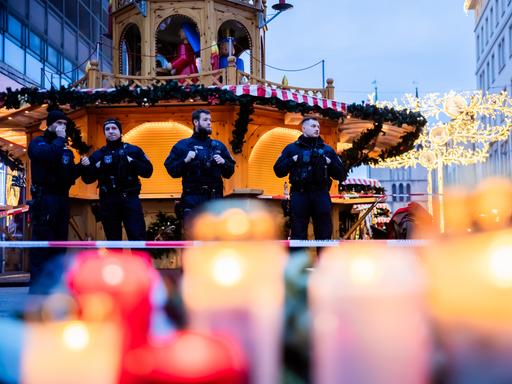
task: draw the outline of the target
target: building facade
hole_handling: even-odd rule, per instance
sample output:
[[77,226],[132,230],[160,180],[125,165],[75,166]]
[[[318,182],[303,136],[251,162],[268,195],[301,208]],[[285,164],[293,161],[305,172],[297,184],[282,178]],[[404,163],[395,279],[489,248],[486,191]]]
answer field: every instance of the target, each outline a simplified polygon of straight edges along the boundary
[[419,167],[399,168],[395,169],[383,168],[375,168],[369,167],[368,173],[370,178],[379,180],[382,186],[386,190],[386,194],[389,195],[387,202],[390,206],[392,212],[401,207],[407,206],[412,201],[418,202],[427,208],[427,172],[425,168]]
[[111,41],[103,36],[108,30],[108,0],[2,0],[0,4],[0,91],[7,87],[34,86],[45,88],[65,86],[84,76],[86,64],[90,58],[96,58],[96,50],[99,45],[99,56],[102,69],[107,71],[111,70],[112,56]]
[[[477,89],[487,92],[494,93],[505,91],[512,95],[512,0],[466,0],[464,5],[466,10],[474,12],[475,20],[474,32],[475,36],[476,61],[475,72]],[[494,176],[512,177],[512,139],[510,135],[507,140],[494,143],[491,147],[488,160],[484,163],[463,167],[452,167],[446,170],[446,184],[461,184],[471,186],[476,184],[483,178]],[[487,121],[488,124],[501,124],[499,116],[495,121]]]

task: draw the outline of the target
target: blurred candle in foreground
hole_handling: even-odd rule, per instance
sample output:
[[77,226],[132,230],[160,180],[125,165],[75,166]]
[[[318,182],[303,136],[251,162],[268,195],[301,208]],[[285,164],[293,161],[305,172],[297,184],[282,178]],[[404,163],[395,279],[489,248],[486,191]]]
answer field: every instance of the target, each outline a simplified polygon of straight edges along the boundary
[[447,361],[448,383],[512,383],[512,297],[512,231],[509,229],[452,238],[434,243],[425,254],[426,263],[429,280],[429,302],[438,330],[441,351],[445,353]]
[[[67,384],[71,383],[76,384],[113,384],[119,382],[119,377],[121,342],[121,335],[116,323],[106,318],[91,316],[89,312],[88,321],[73,319],[53,321],[49,319],[41,322],[30,321],[26,322],[26,334],[24,340],[21,370],[21,382],[29,384]],[[57,300],[63,300],[60,296],[54,298],[50,297],[51,305],[55,305]]]
[[[216,202],[210,205],[208,212],[198,216],[193,225],[192,232],[196,239],[229,240],[187,249],[184,255],[183,295],[189,316],[191,328],[204,331],[224,332],[236,340],[241,346],[246,354],[249,363],[251,383],[271,384],[280,382],[280,350],[283,318],[284,286],[283,273],[286,253],[282,246],[274,242],[264,241],[273,238],[276,230],[272,215],[263,209],[261,205],[251,202],[230,200],[228,209],[225,202]],[[209,227],[203,226],[206,222],[210,223]],[[234,240],[248,240],[243,242],[238,242]]]
[[415,254],[404,248],[388,248],[380,242],[355,242],[335,248],[328,248],[322,255],[318,267],[312,274],[309,287],[310,306],[312,315],[313,355],[314,382],[318,384],[339,383],[389,384],[403,383],[415,384],[428,382],[428,357],[429,346],[423,298],[424,281]]

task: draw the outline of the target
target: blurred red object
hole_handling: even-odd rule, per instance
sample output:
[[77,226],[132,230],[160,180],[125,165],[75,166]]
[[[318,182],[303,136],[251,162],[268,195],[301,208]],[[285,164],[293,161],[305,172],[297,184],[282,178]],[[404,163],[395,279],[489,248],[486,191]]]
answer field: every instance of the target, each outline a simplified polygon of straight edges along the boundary
[[[67,282],[71,292],[76,295],[79,302],[81,297],[93,294],[103,294],[110,297],[117,313],[123,341],[121,354],[124,360],[128,352],[147,345],[150,324],[151,310],[150,294],[153,282],[153,277],[155,272],[148,255],[144,253],[118,250],[109,250],[102,249],[81,252],[77,255],[75,261],[66,276]],[[138,381],[122,368],[121,383],[131,383]],[[126,366],[123,361],[122,366]]]
[[142,382],[149,384],[188,384],[192,383],[211,384],[243,384],[248,382],[247,365],[242,350],[227,337],[217,334],[213,335],[189,331],[180,331],[167,338],[158,340],[143,348],[131,351],[126,360],[126,367],[131,373],[140,377]]

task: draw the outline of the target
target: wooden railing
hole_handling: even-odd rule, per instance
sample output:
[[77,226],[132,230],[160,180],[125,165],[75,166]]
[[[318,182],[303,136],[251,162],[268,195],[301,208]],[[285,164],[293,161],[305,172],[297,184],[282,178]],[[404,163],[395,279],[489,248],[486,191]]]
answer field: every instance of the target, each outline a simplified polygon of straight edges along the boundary
[[315,97],[334,99],[334,88],[332,79],[327,79],[327,84],[326,88],[311,88],[291,86],[263,79],[246,72],[238,71],[235,66],[235,58],[228,58],[228,68],[188,75],[166,76],[153,75],[147,76],[124,75],[101,72],[98,70],[98,61],[91,61],[87,74],[72,85],[74,88],[110,88],[121,85],[138,86],[144,87],[165,82],[169,80],[174,80],[183,85],[201,84],[207,86],[216,86],[220,87],[227,84],[252,84],[266,86],[274,89],[287,90]]
[[[261,85],[276,89],[287,90],[301,94],[304,94],[315,97],[328,98],[333,98],[328,96],[328,88],[313,88],[299,87],[287,85],[283,85],[282,83],[273,82],[265,79],[260,78],[248,73],[244,72],[238,71],[239,80],[238,83],[241,84],[245,83]],[[330,78],[327,84],[332,86],[332,80],[329,84]]]

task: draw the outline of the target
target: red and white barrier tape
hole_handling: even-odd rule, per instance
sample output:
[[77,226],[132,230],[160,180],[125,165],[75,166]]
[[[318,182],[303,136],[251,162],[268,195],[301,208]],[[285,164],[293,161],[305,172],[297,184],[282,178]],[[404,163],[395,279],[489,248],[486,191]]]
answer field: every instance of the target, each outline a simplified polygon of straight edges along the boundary
[[15,215],[26,212],[29,210],[29,206],[28,205],[24,205],[24,206],[7,210],[3,211],[0,211],[0,218],[7,217],[5,216]]
[[[179,248],[188,248],[198,246],[202,246],[221,242],[199,241],[0,241],[0,248],[116,248],[139,249]],[[353,241],[362,242],[361,240],[277,240],[275,241],[287,247],[292,248],[329,247],[333,247],[355,242]],[[367,241],[377,242],[389,247],[411,247],[426,246],[427,240],[369,240]]]

